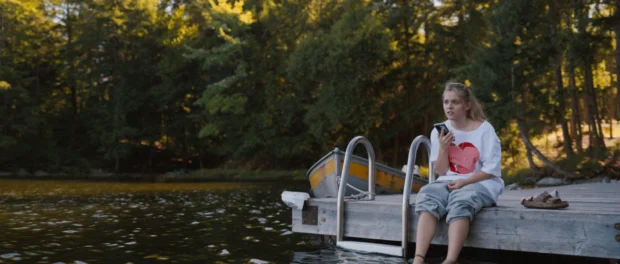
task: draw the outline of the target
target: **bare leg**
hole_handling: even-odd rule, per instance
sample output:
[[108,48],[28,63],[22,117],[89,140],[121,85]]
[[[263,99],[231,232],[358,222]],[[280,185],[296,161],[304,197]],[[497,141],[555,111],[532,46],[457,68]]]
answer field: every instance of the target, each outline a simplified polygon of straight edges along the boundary
[[456,262],[461,251],[465,240],[467,237],[469,230],[469,218],[461,218],[456,220],[450,224],[448,232],[449,239],[448,246],[448,253],[446,259],[443,263],[456,263]]
[[[432,214],[426,212],[422,212],[419,217],[416,232],[416,247],[415,254],[417,255],[426,256],[427,251],[434,236],[436,228],[437,220]],[[414,264],[422,264],[424,261],[424,259],[419,257],[414,257]]]

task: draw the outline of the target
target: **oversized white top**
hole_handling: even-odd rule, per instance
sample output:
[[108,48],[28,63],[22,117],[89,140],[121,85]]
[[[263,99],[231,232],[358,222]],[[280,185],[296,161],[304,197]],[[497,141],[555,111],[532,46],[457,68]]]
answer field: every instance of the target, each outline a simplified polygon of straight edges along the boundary
[[[504,182],[501,177],[501,146],[500,141],[493,127],[489,122],[485,121],[476,129],[472,131],[462,131],[455,129],[451,124],[451,120],[443,122],[454,135],[454,141],[448,148],[449,169],[446,174],[438,177],[437,181],[450,181],[469,177],[480,171],[493,175],[493,178],[481,181],[480,183],[487,188],[496,201],[504,189]],[[439,151],[438,131],[433,127],[430,138],[431,142],[431,153],[430,158],[431,162],[436,162]]]

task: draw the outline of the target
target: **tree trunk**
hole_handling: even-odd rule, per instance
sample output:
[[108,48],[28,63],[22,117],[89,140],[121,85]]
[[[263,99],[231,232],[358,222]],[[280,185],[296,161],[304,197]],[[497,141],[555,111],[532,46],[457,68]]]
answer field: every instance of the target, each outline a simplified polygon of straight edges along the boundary
[[399,156],[399,149],[400,144],[399,139],[399,133],[396,133],[394,138],[394,142],[393,155],[392,165],[396,166],[398,164]]
[[575,142],[577,149],[578,153],[583,153],[582,141],[581,124],[580,114],[579,99],[576,86],[575,75],[574,68],[570,68],[568,71],[569,77],[569,89],[571,93],[572,100],[571,101],[572,110],[571,113],[571,129]]
[[614,101],[613,90],[614,90],[613,85],[609,87],[609,109],[608,113],[609,133],[609,139],[613,139],[613,117],[615,112],[616,104],[620,102],[620,101]]
[[204,154],[202,150],[200,150],[199,153],[199,161],[200,169],[202,170],[204,169],[204,165],[203,158]]
[[556,111],[558,121],[561,125],[562,129],[564,150],[568,159],[570,159],[573,157],[572,142],[569,132],[568,126],[564,114],[566,110],[563,82],[562,79],[562,69],[561,71],[562,60],[560,59],[556,66],[555,73],[555,79],[557,90],[557,99],[559,103],[559,111]]
[[[620,121],[620,106],[618,106],[618,102],[620,102],[620,47],[617,46],[620,44],[620,19],[616,19],[615,22],[614,28],[616,48],[614,52],[615,58],[615,62],[616,84],[616,105],[615,118]],[[620,1],[615,1],[615,12],[614,16],[617,16],[620,11]]]
[[148,168],[149,170],[152,169],[153,161],[155,155],[157,150],[157,147],[155,145],[155,141],[152,141],[150,145],[150,148],[148,160]]
[[[568,178],[578,178],[579,176],[565,170],[551,163],[531,142],[527,134],[527,130],[521,119],[517,117],[516,121],[519,132],[520,132],[521,138],[526,146],[527,149],[531,151],[546,165],[550,168]],[[515,84],[515,79],[514,68],[511,64],[511,93],[514,101],[516,102],[515,98],[518,91]],[[520,89],[522,97],[520,110],[521,112],[521,116],[525,117],[525,89]]]
[[573,173],[565,170],[555,165],[544,156],[531,142],[527,134],[525,126],[521,120],[517,118],[517,124],[519,132],[520,132],[521,138],[528,149],[532,151],[546,166],[563,175],[567,178],[572,179],[580,178],[580,176]]
[[[597,91],[593,89],[594,93],[594,103],[596,111],[596,123],[598,128],[599,136],[599,143],[602,143],[603,149],[603,157],[606,150],[604,139],[604,133],[602,127],[603,117],[602,119],[603,107],[604,103],[600,103],[601,107],[599,107],[599,101],[596,92]],[[599,98],[603,98],[603,95],[602,95],[604,91],[601,90],[601,97]]]
[[589,133],[590,141],[594,151],[593,153],[593,157],[598,159],[602,157],[605,151],[605,146],[602,135],[602,131],[600,131],[600,122],[598,119],[598,111],[596,101],[596,96],[593,84],[592,65],[590,62],[586,61],[584,65],[585,90],[584,97],[585,97],[588,123],[590,124],[591,128]]
[[528,163],[530,170],[534,171],[535,172],[540,170],[540,169],[535,163],[533,159],[533,157],[531,149],[526,145],[526,154],[528,162]]
[[[595,90],[594,89],[592,67],[594,63],[593,55],[591,50],[587,50],[585,54],[581,65],[584,73],[584,97],[586,105],[586,118],[591,127],[589,134],[589,138],[590,142],[593,147],[593,153],[592,157],[599,159],[602,158],[605,148],[604,142],[599,129],[598,111],[597,107]],[[590,19],[586,10],[583,9],[582,6],[576,6],[575,15],[578,19],[577,28],[579,42],[586,42],[587,40],[586,36],[588,36],[587,27],[590,23]]]
[[67,83],[69,87],[71,95],[72,112],[75,118],[78,112],[77,91],[75,77],[74,61],[73,38],[73,32],[72,15],[71,4],[65,2],[66,8],[65,10],[66,14],[65,19],[67,38],[67,44],[68,78]]

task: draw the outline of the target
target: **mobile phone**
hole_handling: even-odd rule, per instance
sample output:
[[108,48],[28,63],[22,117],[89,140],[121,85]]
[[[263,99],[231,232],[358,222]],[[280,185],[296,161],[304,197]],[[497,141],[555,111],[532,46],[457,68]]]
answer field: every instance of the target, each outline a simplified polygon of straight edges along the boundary
[[449,130],[445,124],[443,123],[437,123],[435,124],[434,125],[434,126],[438,133],[441,134],[441,130],[443,130],[445,135],[446,134],[450,131]]

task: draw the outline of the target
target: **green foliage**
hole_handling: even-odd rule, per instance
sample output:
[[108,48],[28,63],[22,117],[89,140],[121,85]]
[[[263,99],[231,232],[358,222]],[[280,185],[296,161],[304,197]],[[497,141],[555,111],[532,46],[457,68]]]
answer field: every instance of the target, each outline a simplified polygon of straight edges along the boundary
[[[451,80],[469,82],[485,106],[487,114],[500,135],[510,174],[523,165],[524,155],[520,135],[513,121],[517,119],[527,120],[529,135],[534,136],[555,129],[558,116],[570,117],[571,109],[560,109],[553,69],[573,69],[576,76],[576,92],[583,91],[587,65],[594,66],[594,86],[606,90],[597,96],[613,96],[610,78],[601,63],[614,52],[611,40],[613,9],[604,2],[510,1],[443,1],[437,5],[430,1],[402,1],[233,0],[163,1],[151,0],[87,1],[65,0],[0,1],[0,87],[0,168],[73,172],[93,170],[129,172],[158,172],[216,167],[254,169],[304,169],[334,147],[344,149],[350,139],[359,134],[371,139],[379,160],[397,168],[404,165],[409,145],[416,135],[429,134],[432,123],[444,120],[441,102],[443,84]],[[585,102],[579,93],[565,102]],[[592,17],[576,18],[594,6]]]

